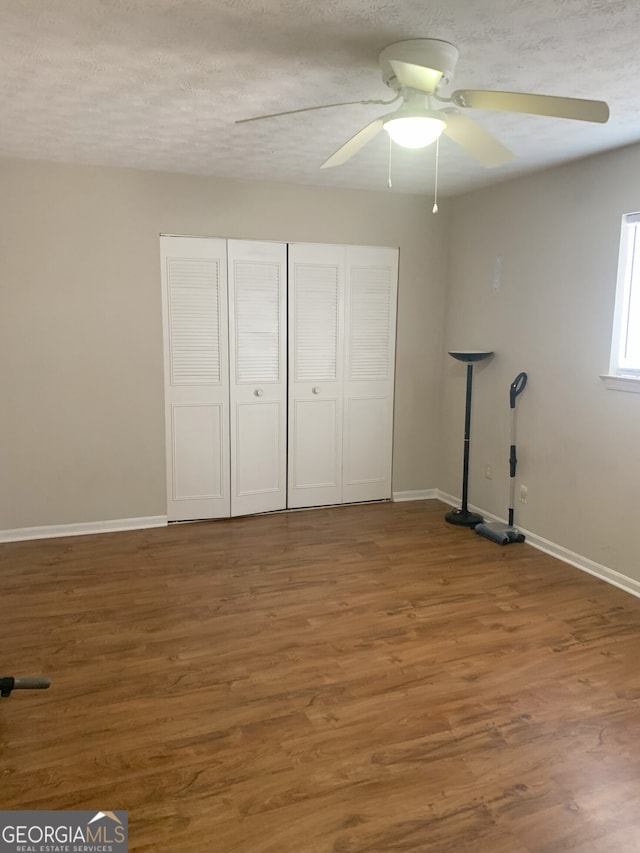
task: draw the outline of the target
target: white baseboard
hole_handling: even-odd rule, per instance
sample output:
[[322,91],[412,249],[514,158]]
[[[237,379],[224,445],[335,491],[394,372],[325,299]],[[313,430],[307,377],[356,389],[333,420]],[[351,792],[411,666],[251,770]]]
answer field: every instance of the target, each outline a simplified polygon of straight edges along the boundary
[[640,598],[640,582],[615,570],[591,560],[564,547],[549,541],[518,526],[525,535],[526,541],[535,548],[592,575],[633,595]]
[[[623,574],[546,539],[518,525],[518,529],[525,535],[526,542],[537,549],[594,576],[635,596],[640,598],[640,582]],[[423,491],[394,493],[394,500],[409,500],[436,499],[452,506],[460,506],[461,499],[437,489]],[[475,505],[469,504],[469,509],[480,514],[489,521],[506,524],[506,519],[497,516]]]
[[404,491],[398,492],[394,492],[392,496],[392,501],[395,502],[422,500],[438,499],[439,493],[437,489],[429,489],[427,490]]
[[83,535],[160,527],[167,525],[167,516],[153,516],[110,520],[58,525],[52,525],[4,530],[0,530],[0,543]]
[[[453,496],[438,489],[436,489],[436,498],[441,501],[452,506],[457,507],[461,505],[461,498]],[[469,509],[474,512],[479,511],[476,507],[469,505]]]

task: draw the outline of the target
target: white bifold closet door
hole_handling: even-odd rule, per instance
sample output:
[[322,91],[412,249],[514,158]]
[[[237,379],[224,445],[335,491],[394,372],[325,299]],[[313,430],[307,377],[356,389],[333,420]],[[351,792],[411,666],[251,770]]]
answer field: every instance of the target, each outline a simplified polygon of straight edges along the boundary
[[343,503],[391,498],[395,343],[398,263],[397,249],[355,246],[346,248],[346,264],[344,386],[342,496]]
[[302,507],[391,498],[393,398],[398,251],[392,248],[329,246],[314,244],[291,244],[289,248],[289,382],[288,507]]
[[289,432],[288,455],[288,506],[292,508],[342,503],[343,352],[345,253],[344,247],[318,244],[289,244]]
[[225,517],[230,514],[229,427],[229,376],[228,365],[226,241],[219,239],[161,237],[161,270],[164,336],[167,482],[168,519],[173,520]]
[[228,267],[230,385],[231,503],[231,516],[278,510],[286,508],[286,398],[287,394],[286,337],[286,244],[228,239],[227,257]]
[[278,243],[208,238],[161,237],[164,340],[168,520],[226,517],[291,508],[390,499],[396,302],[398,256],[397,249],[313,244],[289,244]]

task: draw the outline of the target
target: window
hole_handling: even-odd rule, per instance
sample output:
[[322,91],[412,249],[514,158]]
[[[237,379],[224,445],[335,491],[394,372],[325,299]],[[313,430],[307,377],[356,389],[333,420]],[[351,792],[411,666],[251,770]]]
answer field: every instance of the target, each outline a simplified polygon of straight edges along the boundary
[[612,341],[608,381],[609,387],[640,392],[640,212],[623,215],[622,222]]

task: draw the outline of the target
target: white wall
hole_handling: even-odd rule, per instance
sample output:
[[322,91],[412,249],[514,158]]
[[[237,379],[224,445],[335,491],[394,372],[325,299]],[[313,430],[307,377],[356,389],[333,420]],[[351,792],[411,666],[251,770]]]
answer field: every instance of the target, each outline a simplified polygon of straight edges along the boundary
[[0,160],[0,180],[3,202],[0,213],[0,530],[165,514],[165,486],[159,232],[245,238],[400,246],[400,265],[393,487],[396,492],[436,485],[439,380],[442,361],[442,319],[444,308],[444,218],[431,216],[429,201],[416,196],[318,189],[189,176]]
[[[529,384],[518,402],[518,481],[528,486],[528,503],[516,503],[516,521],[525,528],[596,562],[640,580],[637,510],[640,478],[640,395],[607,390],[598,375],[608,370],[621,214],[640,209],[640,194],[636,177],[640,168],[640,147],[635,146],[461,196],[450,202],[449,263],[445,348],[486,347],[495,350],[495,358],[480,365],[475,374],[469,502],[505,519],[508,500],[509,384],[522,369],[529,374]],[[447,358],[444,366],[442,390],[442,450],[439,486],[449,494],[460,495],[465,366]],[[495,259],[502,256],[502,285],[497,295],[492,288]],[[484,464],[493,465],[494,480],[484,479]]]

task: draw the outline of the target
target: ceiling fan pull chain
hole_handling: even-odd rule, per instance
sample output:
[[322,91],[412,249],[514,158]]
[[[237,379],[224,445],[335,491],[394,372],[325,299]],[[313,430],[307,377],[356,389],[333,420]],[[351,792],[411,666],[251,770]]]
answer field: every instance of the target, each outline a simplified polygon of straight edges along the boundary
[[391,166],[392,156],[392,140],[389,136],[389,145],[388,168],[388,188],[391,189],[392,187]]
[[434,204],[432,209],[432,213],[434,214],[438,213],[438,206],[437,202],[438,192],[438,182],[439,160],[439,136],[436,140],[435,157],[435,175],[434,198]]

